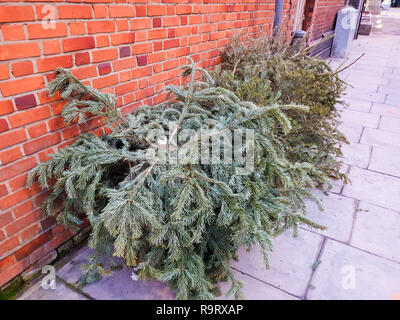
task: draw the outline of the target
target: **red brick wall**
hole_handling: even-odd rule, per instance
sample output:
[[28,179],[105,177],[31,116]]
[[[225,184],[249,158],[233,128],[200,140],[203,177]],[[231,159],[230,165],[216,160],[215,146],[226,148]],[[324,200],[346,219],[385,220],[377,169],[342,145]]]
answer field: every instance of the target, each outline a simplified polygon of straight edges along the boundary
[[[186,57],[190,56],[203,67],[211,67],[219,62],[219,52],[227,43],[233,32],[257,33],[260,28],[264,31],[271,31],[276,0],[90,0],[10,1],[0,3],[0,200],[0,287],[17,275],[41,261],[73,235],[55,223],[54,219],[43,217],[40,212],[40,204],[46,195],[36,185],[31,191],[24,188],[27,172],[40,162],[46,160],[47,155],[68,144],[81,132],[93,131],[97,134],[103,133],[100,120],[92,119],[88,124],[65,127],[60,114],[64,103],[48,97],[46,87],[54,75],[54,69],[60,66],[70,69],[75,76],[92,86],[117,95],[121,106],[128,111],[143,103],[150,104],[160,102],[164,96],[159,94],[167,83],[180,83],[178,67],[187,63]],[[46,5],[54,9],[56,21],[54,29],[43,29],[41,21],[48,12]],[[289,25],[293,11],[291,0],[286,0],[284,26]]]
[[305,13],[306,17],[303,26],[303,30],[310,30],[311,34],[310,39],[315,40],[321,37],[323,33],[334,29],[337,12],[345,5],[345,0],[307,0]]

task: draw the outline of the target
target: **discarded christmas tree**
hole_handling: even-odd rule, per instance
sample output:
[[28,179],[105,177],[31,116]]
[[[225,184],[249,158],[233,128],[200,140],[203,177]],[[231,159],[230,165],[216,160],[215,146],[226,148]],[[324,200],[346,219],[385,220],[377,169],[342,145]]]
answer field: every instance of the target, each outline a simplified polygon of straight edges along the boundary
[[308,55],[312,48],[308,46],[305,41],[298,41],[292,45],[288,43],[284,37],[280,37],[279,35],[272,37],[264,35],[256,39],[248,39],[244,41],[243,37],[236,36],[222,54],[222,62],[217,71],[213,73],[217,85],[233,91],[240,98],[262,106],[274,102],[282,104],[293,103],[309,106],[310,112],[307,113],[289,110],[286,114],[291,120],[292,129],[289,134],[278,134],[287,151],[286,155],[289,160],[294,161],[308,162],[334,179],[342,179],[347,182],[347,176],[340,171],[342,164],[339,159],[342,155],[340,145],[348,142],[344,136],[339,130],[340,120],[340,113],[337,106],[344,103],[341,99],[346,87],[346,83],[339,78],[341,65],[337,70],[333,70],[326,61],[318,57],[312,57]]
[[[110,95],[87,87],[65,70],[60,69],[57,76],[50,84],[50,94],[61,93],[61,97],[69,101],[62,113],[67,122],[75,121],[84,122],[88,114],[102,116],[112,133],[101,137],[91,134],[81,134],[75,143],[59,151],[32,171],[28,180],[28,186],[37,178],[43,188],[52,190],[43,205],[44,213],[57,217],[58,222],[73,228],[79,226],[86,217],[93,227],[89,244],[97,253],[84,269],[87,281],[94,281],[101,274],[110,274],[102,262],[103,257],[122,257],[128,266],[135,268],[140,279],[156,279],[169,282],[177,290],[177,299],[211,299],[215,297],[217,282],[227,279],[232,282],[230,293],[240,299],[240,282],[236,281],[229,267],[231,260],[235,258],[239,247],[258,245],[263,249],[266,267],[273,237],[290,228],[296,236],[298,226],[302,223],[318,228],[323,228],[306,219],[304,199],[312,196],[308,190],[316,185],[315,181],[327,181],[326,175],[308,162],[290,161],[284,157],[287,153],[276,133],[282,131],[289,134],[292,129],[290,120],[285,114],[290,110],[306,114],[309,108],[299,105],[279,105],[275,103],[263,106],[241,100],[233,92],[217,86],[207,72],[192,65],[185,66],[182,77],[190,77],[184,87],[168,86],[172,98],[160,105],[141,107],[132,114],[123,115],[115,107],[115,102]],[[204,161],[204,149],[206,156],[218,143],[223,136],[224,148],[217,153],[224,161],[220,163]],[[242,155],[247,161],[237,161],[234,155]],[[203,81],[196,81],[195,75],[201,73]]]

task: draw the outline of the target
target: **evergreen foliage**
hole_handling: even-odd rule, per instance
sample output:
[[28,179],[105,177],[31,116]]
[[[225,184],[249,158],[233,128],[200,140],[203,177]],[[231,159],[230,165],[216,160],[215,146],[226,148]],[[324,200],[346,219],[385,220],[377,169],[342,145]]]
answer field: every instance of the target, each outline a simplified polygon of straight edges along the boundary
[[328,63],[318,57],[311,57],[307,54],[312,49],[306,45],[305,41],[300,40],[291,46],[284,38],[278,36],[272,37],[264,36],[246,41],[237,36],[222,54],[222,63],[219,69],[213,73],[217,85],[231,90],[240,98],[262,106],[272,102],[277,102],[282,104],[293,103],[304,105],[311,109],[308,113],[291,110],[285,113],[291,120],[292,129],[289,134],[278,134],[286,145],[287,158],[292,161],[308,162],[334,179],[342,179],[347,182],[347,176],[340,172],[341,164],[337,157],[342,156],[340,145],[348,142],[342,133],[338,129],[340,123],[340,114],[336,106],[345,103],[340,100],[347,85],[339,77],[340,70],[332,70]]
[[[68,102],[63,112],[66,121],[84,121],[89,113],[103,117],[111,130],[110,134],[100,137],[93,134],[81,134],[73,144],[60,150],[49,160],[41,164],[30,173],[26,184],[30,185],[37,179],[43,188],[52,190],[43,204],[45,214],[56,216],[58,222],[75,229],[87,218],[93,227],[89,243],[96,253],[84,268],[87,283],[94,281],[101,275],[107,275],[111,272],[104,262],[104,258],[121,257],[129,267],[134,267],[140,279],[156,279],[169,282],[176,289],[178,299],[211,299],[215,297],[217,282],[228,279],[233,283],[229,294],[239,298],[241,285],[234,277],[229,267],[231,260],[236,258],[238,247],[258,245],[263,249],[266,267],[268,263],[268,253],[272,246],[272,238],[290,228],[296,236],[299,225],[303,223],[315,228],[324,228],[307,219],[304,200],[313,197],[309,189],[328,181],[326,174],[309,162],[287,158],[288,151],[283,138],[299,126],[286,115],[292,112],[306,117],[310,109],[299,104],[279,104],[273,99],[264,104],[245,101],[229,90],[218,86],[206,71],[194,68],[193,63],[184,68],[183,77],[189,77],[186,86],[168,86],[172,98],[160,105],[140,107],[132,114],[122,115],[115,107],[115,102],[110,95],[87,87],[65,70],[59,68],[57,77],[50,83],[50,95],[59,91]],[[211,134],[205,136],[206,140],[240,129],[254,130],[254,170],[247,174],[238,174],[239,163],[226,164],[188,163],[170,160],[165,164],[156,154],[163,151],[168,141],[170,148],[201,146],[198,135],[189,136],[182,134],[185,129],[208,129]],[[245,142],[242,146],[235,146],[242,154],[249,151]],[[201,73],[201,81],[195,80]],[[167,128],[170,135],[165,136]]]

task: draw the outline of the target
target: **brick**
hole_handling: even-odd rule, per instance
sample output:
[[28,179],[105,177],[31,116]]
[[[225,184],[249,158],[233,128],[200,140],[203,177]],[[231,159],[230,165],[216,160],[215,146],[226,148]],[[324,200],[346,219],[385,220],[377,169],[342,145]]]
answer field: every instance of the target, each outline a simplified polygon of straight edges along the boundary
[[45,55],[56,54],[61,52],[61,45],[59,40],[48,40],[42,42],[43,50],[43,52]]
[[25,78],[7,82],[3,83],[0,84],[0,90],[2,93],[4,97],[5,97],[21,93],[35,90],[39,89],[44,88],[44,80],[43,76],[35,76],[33,77]]
[[179,47],[180,43],[180,40],[178,39],[170,39],[172,40],[167,40],[163,42],[164,50],[167,50],[173,48]]
[[49,230],[33,240],[31,242],[19,249],[14,253],[17,260],[20,260],[27,256],[42,245],[47,242],[51,240],[52,236],[52,230]]
[[4,25],[0,27],[5,41],[10,41],[23,40],[25,39],[25,35],[24,30],[22,25]]
[[120,33],[111,35],[111,44],[115,46],[116,45],[130,43],[134,43],[135,41],[135,34],[131,32],[129,33]]
[[33,21],[35,20],[35,16],[34,11],[32,6],[2,6],[0,12],[0,22],[12,22]]
[[120,6],[109,6],[109,12],[110,18],[127,17],[134,17],[135,15],[135,10],[134,6],[130,5],[122,6],[118,5]]
[[59,6],[57,7],[59,20],[60,19],[88,19],[92,18],[92,10],[90,6],[88,5],[74,5],[72,6]]
[[66,101],[59,101],[54,103],[51,105],[51,109],[54,116],[55,115],[61,114],[62,110],[63,110],[65,105],[66,105]]
[[72,67],[73,63],[71,54],[68,56],[61,56],[48,58],[38,59],[36,63],[37,63],[37,68],[39,72],[53,71],[59,67],[67,68]]
[[153,47],[152,43],[145,43],[143,44],[135,44],[131,46],[132,51],[132,55],[134,55],[146,53],[150,53],[153,51]]
[[0,65],[0,80],[4,80],[10,78],[10,72],[8,66],[9,65],[2,64],[4,65]]
[[135,97],[137,101],[141,100],[153,95],[155,92],[153,87],[148,87],[144,89],[139,91],[135,92]]
[[133,81],[135,82],[124,83],[126,84],[118,85],[116,88],[116,94],[118,95],[122,95],[127,93],[132,92],[138,89],[138,86],[137,81]]
[[36,106],[37,105],[35,96],[34,94],[30,94],[25,96],[15,98],[15,103],[17,110],[23,110],[31,108]]
[[147,30],[138,30],[140,31],[136,31],[135,36],[135,41],[138,42],[144,42],[148,40]]
[[123,20],[118,20],[116,21],[117,25],[117,31],[119,32],[124,31],[128,31],[129,29],[129,20],[127,19]]
[[22,242],[25,242],[30,240],[34,237],[39,234],[40,230],[40,225],[38,224],[34,224],[34,225],[29,227],[20,233],[20,235]]
[[162,19],[162,23],[163,27],[167,27],[176,26],[180,25],[181,23],[180,24],[181,21],[179,17],[175,16],[176,17],[163,17]]
[[120,83],[128,81],[132,79],[131,72],[130,70],[127,70],[120,73]]
[[31,39],[51,38],[67,36],[68,32],[67,31],[67,25],[64,23],[55,23],[55,28],[51,28],[45,29],[42,24],[35,24],[29,25],[27,26],[28,34],[28,38]]
[[113,74],[108,76],[93,80],[92,83],[93,87],[96,89],[100,89],[102,88],[111,86],[117,83],[118,83],[118,76],[117,74]]
[[167,34],[165,29],[157,29],[155,30],[149,30],[148,35],[148,39],[150,40],[166,38],[166,36]]
[[142,17],[146,16],[147,12],[146,14],[147,9],[146,6],[142,5],[135,5],[136,15],[138,17]]
[[136,18],[132,20],[130,20],[130,30],[140,30],[147,29],[151,28],[151,19],[149,18]]
[[102,75],[107,74],[111,72],[111,64],[109,63],[101,63],[103,64],[99,64],[98,67],[99,75]]
[[33,65],[31,61],[24,61],[20,62],[17,62],[12,64],[12,72],[15,77],[18,77],[22,76],[32,74],[34,70],[33,69]]
[[17,113],[10,116],[9,117],[9,121],[11,125],[12,128],[20,127],[33,122],[45,119],[51,116],[51,114],[49,106],[41,106],[43,107],[38,107],[33,109],[27,110],[23,112]]
[[21,150],[19,146],[16,147],[2,152],[0,152],[0,164],[3,165],[21,158],[22,156]]
[[36,162],[35,158],[27,158],[29,159],[24,159],[14,163],[1,169],[0,170],[0,182],[4,181],[16,176],[29,170],[36,166]]
[[3,132],[8,130],[9,128],[7,121],[4,119],[0,119],[0,132]]
[[23,147],[25,154],[29,155],[45,148],[56,144],[60,142],[61,141],[61,137],[59,132],[45,136],[42,137],[35,140],[32,140],[24,144]]
[[95,42],[93,37],[82,37],[80,38],[74,38],[66,39],[62,40],[62,45],[65,52],[75,51],[80,50],[86,49],[90,49],[95,47]]
[[55,96],[49,97],[49,93],[47,89],[46,91],[37,92],[38,100],[39,100],[39,104],[43,104],[56,101],[60,99],[60,94],[61,93],[57,92],[53,95]]
[[48,126],[50,131],[54,131],[65,127],[66,125],[63,117],[56,117],[49,120],[48,121]]
[[51,216],[46,218],[40,222],[42,230],[46,230],[52,227],[56,224],[56,218]]
[[106,49],[95,51],[92,52],[92,61],[93,63],[97,62],[101,62],[110,60],[114,60],[118,58],[118,49],[116,48],[112,48],[110,49]]
[[9,131],[0,134],[0,149],[1,149],[17,144],[26,140],[27,138],[26,134],[24,129],[20,129],[18,130],[13,131]]
[[5,185],[5,184],[1,185],[0,186],[0,198],[8,194],[8,191],[6,186]]
[[89,34],[100,33],[107,33],[114,32],[115,30],[115,24],[114,20],[102,20],[100,21],[88,21],[87,24],[88,32]]
[[29,200],[21,204],[14,208],[13,212],[15,217],[18,218],[23,216],[34,209],[32,200]]
[[137,65],[139,66],[143,66],[147,65],[147,55],[143,56],[137,56]]
[[150,85],[153,85],[159,83],[165,82],[167,79],[167,75],[168,77],[167,73],[158,73],[160,74],[153,75],[150,79]]
[[159,52],[157,52],[155,53],[149,54],[148,59],[148,63],[151,64],[153,63],[162,61],[166,59],[166,53],[163,51]]
[[30,139],[35,138],[41,136],[48,132],[47,128],[46,123],[42,122],[39,123],[34,125],[27,128],[28,134]]
[[152,22],[153,26],[153,28],[160,28],[162,24],[162,22],[161,18],[153,18]]
[[124,47],[120,47],[119,50],[119,56],[120,58],[127,57],[131,55],[131,48],[128,46]]
[[38,209],[17,220],[15,220],[10,224],[3,229],[5,230],[8,237],[9,237],[15,234],[19,231],[27,227],[40,219],[40,209]]
[[161,16],[166,15],[166,6],[162,5],[148,5],[147,10],[147,15],[150,16]]
[[7,225],[13,221],[13,217],[11,213],[11,211],[7,211],[9,212],[0,213],[0,228],[1,228]]
[[20,273],[26,268],[28,267],[28,260],[26,259],[21,261],[20,261],[13,265],[12,267],[1,273],[0,274],[0,286],[2,286],[12,279]]
[[108,10],[106,5],[93,5],[93,7],[95,18],[104,18],[108,17]]
[[0,272],[4,271],[11,267],[15,262],[15,259],[14,255],[10,255],[5,258],[1,260],[0,261]]
[[84,79],[88,78],[95,77],[98,75],[96,66],[92,65],[88,66],[78,68],[71,70],[72,73],[76,78],[80,79]]
[[75,63],[77,66],[82,65],[89,64],[90,62],[90,56],[88,52],[83,52],[85,53],[79,53],[75,54]]
[[177,6],[176,13],[177,15],[188,14],[192,13],[192,7],[188,5],[187,6],[179,5],[181,6]]
[[163,70],[169,70],[175,68],[177,68],[179,65],[179,60],[177,59],[173,60],[171,60],[163,63]]
[[53,147],[48,149],[47,149],[38,153],[38,157],[40,162],[44,162],[50,159],[51,159],[51,155],[55,153],[55,149]]
[[145,66],[147,67],[137,68],[133,70],[132,71],[132,78],[134,79],[141,78],[147,76],[152,75],[153,71],[151,66]]
[[71,126],[62,131],[62,135],[64,140],[67,140],[78,135],[80,133],[79,128],[78,126]]
[[68,24],[69,29],[71,37],[73,35],[82,35],[86,33],[86,29],[85,24],[84,22],[72,22]]
[[100,36],[96,36],[96,47],[98,48],[105,47],[109,46],[110,42],[109,37],[109,35],[98,35]]
[[119,59],[113,62],[113,69],[114,71],[118,71],[131,68],[136,67],[136,58],[134,57],[129,57],[131,58]]
[[16,44],[0,45],[0,60],[7,60],[21,58],[31,57],[35,57],[40,55],[40,51],[38,43],[20,43]]
[[8,252],[19,246],[20,243],[17,236],[15,236],[13,237],[8,239],[0,244],[0,257],[2,256]]

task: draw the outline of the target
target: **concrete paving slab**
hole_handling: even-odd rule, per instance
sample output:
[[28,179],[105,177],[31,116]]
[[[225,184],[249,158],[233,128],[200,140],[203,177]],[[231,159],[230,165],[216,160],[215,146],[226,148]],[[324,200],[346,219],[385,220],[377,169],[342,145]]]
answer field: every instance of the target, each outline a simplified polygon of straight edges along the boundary
[[312,271],[312,266],[316,260],[322,243],[322,237],[315,233],[300,229],[298,238],[294,239],[291,232],[286,232],[275,239],[273,252],[269,255],[271,265],[270,269],[266,271],[260,248],[254,247],[249,251],[244,248],[239,249],[239,261],[232,262],[232,267],[283,290],[300,298],[305,294]]
[[340,299],[349,300],[359,299],[362,300],[375,299],[379,300],[386,299],[393,300],[400,292],[400,264],[396,263],[338,242],[327,239],[320,258],[321,262],[317,268],[311,282],[314,287],[314,289],[307,292],[307,299],[336,300]]
[[348,125],[344,123],[342,123],[338,128],[341,133],[345,135],[349,142],[358,143],[361,137],[362,131],[363,131],[363,127],[361,126]]
[[356,199],[363,200],[376,205],[395,210],[400,209],[400,178],[398,178],[374,172],[356,167],[350,167],[349,177],[352,183],[344,186],[342,193],[345,196]]
[[[400,133],[400,118],[396,118],[385,116],[381,116],[381,120],[380,122],[379,129],[386,131],[394,132],[396,133]],[[399,90],[400,92],[400,87]]]
[[386,104],[397,106],[400,106],[400,96],[397,94],[388,94],[386,98],[385,103]]
[[[349,241],[353,223],[353,219],[356,207],[356,200],[331,193],[326,195],[319,191],[315,191],[314,194],[320,200],[324,209],[321,213],[317,204],[311,201],[307,201],[307,218],[319,224],[327,227],[326,230],[313,229],[314,232],[343,242]],[[304,228],[308,228],[306,225]]]
[[55,289],[45,289],[41,287],[41,283],[40,281],[24,292],[17,300],[87,300],[87,298],[83,295],[74,291],[66,286],[61,282],[57,280]]
[[[331,190],[329,190],[331,193],[340,194],[344,184],[343,180],[339,180],[331,179],[331,182],[333,186]],[[349,166],[345,164],[343,164],[340,170],[341,173],[347,173],[349,169]]]
[[386,209],[364,202],[360,202],[357,212],[352,236],[350,244],[354,246],[383,257],[396,261],[400,263],[400,252],[398,244],[400,243],[400,213],[392,210]]
[[372,106],[372,101],[353,99],[349,98],[345,98],[344,101],[349,105],[347,109],[345,110],[351,110],[365,112],[369,112]]
[[400,178],[400,150],[398,149],[386,147],[382,148],[383,147],[374,147],[371,156],[371,160],[370,164],[368,168],[370,170],[379,172],[398,177]]
[[[238,271],[233,270],[234,277],[243,283],[242,291],[243,295],[246,300],[298,300],[298,298],[283,291],[250,276]],[[226,294],[229,290],[231,286],[231,283],[227,281],[221,282],[219,286],[222,294],[218,299],[223,299],[234,300],[234,297],[227,297]]]
[[385,104],[373,103],[372,107],[370,112],[373,113],[379,114],[383,116],[398,118],[400,118],[400,106],[394,106]]
[[356,111],[350,110],[343,110],[341,114],[341,118],[343,122],[346,126],[363,126],[371,128],[378,128],[379,120],[380,116],[377,114]]
[[[384,103],[386,96],[385,94],[367,91],[364,91],[355,89],[351,90],[350,89],[346,92],[346,96],[350,98],[362,100],[365,100],[380,103]],[[358,76],[360,77],[367,76],[363,73],[362,73]]]
[[88,263],[90,256],[94,251],[86,245],[77,251],[74,255],[71,260],[58,270],[56,272],[57,275],[67,282],[73,284],[77,284],[80,278],[82,273],[81,266]]
[[175,299],[175,295],[167,283],[153,280],[145,281],[131,279],[132,271],[126,267],[119,271],[115,271],[112,276],[104,277],[98,282],[86,285],[81,290],[97,300],[171,300]]
[[342,145],[343,158],[343,162],[350,165],[356,166],[362,168],[367,168],[369,161],[372,147],[368,145],[366,145],[355,143],[349,143],[351,144],[346,144]]
[[365,128],[362,134],[362,136],[360,142],[363,144],[381,147],[391,147],[395,148],[400,149],[400,133],[396,133],[382,130],[367,128]]

